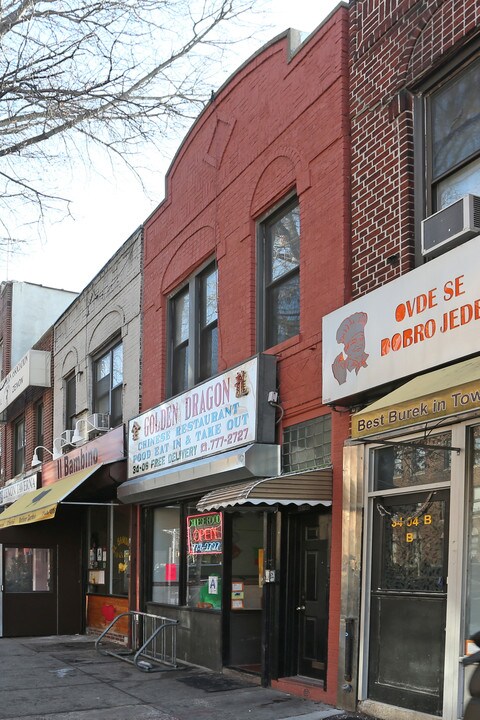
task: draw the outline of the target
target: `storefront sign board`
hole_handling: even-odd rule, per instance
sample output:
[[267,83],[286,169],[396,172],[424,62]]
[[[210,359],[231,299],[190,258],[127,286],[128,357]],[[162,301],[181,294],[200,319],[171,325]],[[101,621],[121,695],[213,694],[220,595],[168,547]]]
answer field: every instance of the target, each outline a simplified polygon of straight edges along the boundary
[[[146,412],[130,421],[128,435],[128,477],[132,478],[158,471],[207,456],[223,452],[254,442],[274,442],[274,411],[267,403],[267,390],[275,389],[275,358],[267,356],[269,372],[272,376],[271,385],[263,388],[264,369],[267,365],[266,359],[262,357],[262,368],[260,373],[260,357],[255,357]],[[270,437],[262,436],[262,427],[266,427],[267,421],[271,426],[268,431]],[[260,397],[264,400],[261,420],[258,405]],[[268,420],[262,421],[268,414]]]
[[42,465],[42,486],[47,486],[78,471],[83,470],[101,463],[105,463],[124,459],[124,431],[123,425],[109,431],[86,443],[69,451],[56,460],[49,461]]
[[49,352],[34,350],[29,350],[25,355],[0,383],[0,412],[5,411],[8,406],[18,397],[31,386],[50,387],[51,383],[50,371],[51,363],[51,356]]
[[[352,437],[358,439],[417,424],[424,424],[450,416],[480,410],[480,358],[475,358],[419,377],[405,385],[361,412],[352,415]],[[432,392],[426,391],[433,376],[437,377],[438,388]]]
[[38,473],[34,474],[12,483],[6,485],[0,489],[0,506],[7,504],[12,503],[26,493],[37,489],[38,479]]
[[323,402],[328,403],[354,396],[361,392],[478,352],[478,338],[480,331],[480,277],[478,271],[478,259],[480,255],[480,240],[479,236],[326,316],[323,321]]

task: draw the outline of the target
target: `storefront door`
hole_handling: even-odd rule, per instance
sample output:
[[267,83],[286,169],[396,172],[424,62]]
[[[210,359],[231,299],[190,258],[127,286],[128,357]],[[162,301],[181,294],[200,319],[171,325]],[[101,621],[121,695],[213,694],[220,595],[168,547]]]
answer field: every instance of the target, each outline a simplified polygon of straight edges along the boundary
[[447,586],[449,490],[426,491],[373,498],[373,518],[368,695],[370,699],[414,710],[437,715],[442,715]]
[[325,516],[313,513],[300,517],[300,579],[296,610],[298,614],[299,639],[298,646],[298,675],[326,680],[327,645],[329,577],[328,564],[329,538],[325,528]]
[[58,632],[58,601],[56,583],[57,551],[55,547],[28,547],[3,544],[3,622],[4,636],[11,637],[53,635]]
[[231,551],[230,576],[227,570],[227,580],[229,589],[228,598],[229,605],[226,609],[228,614],[228,653],[225,664],[251,673],[260,674],[262,669],[262,612],[263,582],[264,532],[264,512],[251,510],[244,513],[235,513],[230,516],[231,538]]

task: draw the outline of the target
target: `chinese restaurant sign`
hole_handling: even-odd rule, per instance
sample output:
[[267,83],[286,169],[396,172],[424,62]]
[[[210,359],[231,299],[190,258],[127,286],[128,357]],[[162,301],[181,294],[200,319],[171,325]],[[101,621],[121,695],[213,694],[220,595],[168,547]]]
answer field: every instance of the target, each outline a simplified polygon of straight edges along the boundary
[[480,240],[479,236],[324,317],[323,322],[323,403],[329,403],[413,374],[478,352],[478,339],[480,331],[480,284],[477,261],[480,256]]
[[222,514],[215,512],[206,514],[187,516],[187,529],[188,555],[194,555],[216,553],[222,553],[222,541],[223,537],[222,526]]
[[257,434],[257,410],[258,356],[144,413],[129,422],[128,447],[128,474],[129,478],[160,470],[209,455],[228,450],[255,441]]

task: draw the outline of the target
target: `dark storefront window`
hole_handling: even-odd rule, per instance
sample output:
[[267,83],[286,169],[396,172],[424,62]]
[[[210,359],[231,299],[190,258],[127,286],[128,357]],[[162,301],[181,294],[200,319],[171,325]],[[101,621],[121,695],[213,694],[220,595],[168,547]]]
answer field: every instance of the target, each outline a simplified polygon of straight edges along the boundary
[[282,460],[283,472],[293,472],[312,469],[331,464],[331,415],[324,415],[318,418],[286,428],[283,435],[282,452]]
[[129,507],[113,506],[106,506],[90,507],[89,512],[88,592],[94,594],[101,594],[128,595],[128,588],[130,565]]
[[451,445],[451,439],[450,432],[428,437],[428,445],[439,447],[431,449],[422,446],[426,441],[420,440],[418,448],[404,445],[400,442],[391,446],[380,448],[374,454],[375,465],[374,469],[375,485],[374,490],[385,490],[433,483],[448,482],[450,478],[450,452],[441,450],[442,445]]
[[223,520],[222,513],[215,512],[199,514],[194,505],[187,507],[186,529],[187,535],[187,589],[186,604],[190,607],[198,607],[206,609],[221,609],[222,599],[223,536]]
[[52,551],[47,548],[5,547],[4,552],[5,574],[5,592],[12,593],[50,592],[51,588],[51,579]]
[[180,506],[155,508],[153,512],[153,551],[152,584],[151,599],[156,602],[175,605],[179,603],[180,544]]
[[467,556],[468,569],[467,574],[468,589],[467,594],[468,599],[466,636],[469,637],[480,629],[480,427],[476,426],[472,431],[472,442],[471,473],[472,477],[469,506],[469,550]]
[[194,502],[179,505],[155,508],[147,511],[147,524],[151,538],[151,570],[149,599],[154,602],[206,609],[220,609],[222,596],[223,542],[223,514],[219,512],[199,513]]

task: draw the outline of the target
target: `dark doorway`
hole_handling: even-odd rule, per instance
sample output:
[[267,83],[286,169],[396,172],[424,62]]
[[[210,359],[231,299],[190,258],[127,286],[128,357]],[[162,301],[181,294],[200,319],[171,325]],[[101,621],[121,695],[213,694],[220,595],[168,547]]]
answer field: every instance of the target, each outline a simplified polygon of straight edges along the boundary
[[53,635],[57,633],[58,600],[56,583],[57,571],[57,547],[32,547],[5,545],[3,551],[4,578],[3,583],[3,623],[5,636]]
[[330,511],[301,513],[290,516],[290,537],[288,566],[289,570],[287,612],[286,622],[287,628],[287,641],[285,645],[285,664],[286,674],[304,676],[326,682],[327,660],[329,577],[331,518]]
[[233,513],[229,515],[231,526],[231,561],[228,576],[227,610],[228,616],[228,654],[226,660],[226,665],[254,674],[261,674],[262,665],[262,622],[264,513],[251,509],[242,513]]
[[374,499],[373,513],[372,572],[370,617],[369,682],[369,698],[382,702],[441,716],[443,700],[443,680],[447,584],[449,493],[445,490]]
[[82,564],[83,508],[65,507],[59,506],[55,519],[2,529],[0,533],[0,545],[3,564],[2,582],[3,592],[0,597],[3,614],[2,631],[4,637],[15,637],[78,634],[84,631],[84,590]]

